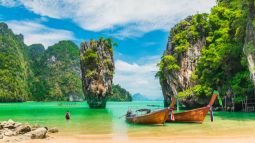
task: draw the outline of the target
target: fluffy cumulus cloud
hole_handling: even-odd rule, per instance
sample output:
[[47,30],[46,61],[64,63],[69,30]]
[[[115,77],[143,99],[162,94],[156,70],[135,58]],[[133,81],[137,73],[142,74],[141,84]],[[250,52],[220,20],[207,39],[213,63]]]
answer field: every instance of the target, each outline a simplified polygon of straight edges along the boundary
[[120,60],[116,60],[115,63],[116,67],[116,71],[114,77],[114,82],[115,84],[119,84],[125,88],[133,94],[136,93],[140,93],[148,97],[149,98],[154,99],[160,97],[162,94],[159,83],[158,79],[154,78],[155,73],[158,69],[155,61],[153,61],[149,63],[140,64],[134,63],[129,63],[125,61]]
[[46,47],[47,47],[56,43],[61,40],[73,40],[75,39],[72,32],[64,30],[55,29],[47,27],[43,25],[38,22],[26,21],[7,21],[8,26],[17,34],[22,33],[24,36],[24,42],[28,45],[36,43],[41,43]]
[[194,14],[198,12],[208,12],[213,5],[215,5],[215,0],[146,0],[7,0],[3,0],[2,4],[8,5],[12,5],[12,6],[16,3],[20,3],[29,10],[35,13],[43,16],[47,16],[52,18],[63,19],[71,19],[84,29],[92,31],[100,31],[118,28],[112,35],[122,38],[133,36],[142,36],[144,33],[155,30],[168,30],[178,21],[182,19],[188,15]]

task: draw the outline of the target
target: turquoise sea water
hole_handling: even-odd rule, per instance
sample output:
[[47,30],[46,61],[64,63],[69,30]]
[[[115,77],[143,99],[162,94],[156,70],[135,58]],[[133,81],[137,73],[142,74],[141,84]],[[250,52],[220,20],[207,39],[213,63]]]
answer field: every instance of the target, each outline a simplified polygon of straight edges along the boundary
[[[90,135],[105,134],[114,137],[128,138],[134,136],[149,137],[156,136],[154,137],[167,136],[197,136],[201,135],[208,136],[223,136],[227,134],[222,134],[220,133],[228,133],[227,136],[234,135],[238,132],[246,133],[253,132],[255,136],[255,113],[246,113],[238,112],[234,113],[228,112],[214,112],[215,118],[214,122],[210,122],[210,118],[208,114],[203,124],[177,123],[168,123],[163,126],[147,125],[136,125],[127,123],[121,116],[124,115],[129,108],[135,109],[136,108],[160,108],[158,107],[152,107],[146,105],[157,105],[162,107],[163,103],[159,101],[146,101],[140,102],[107,102],[107,109],[89,109],[86,102],[36,102],[14,103],[0,103],[0,121],[11,119],[23,123],[28,122],[31,124],[39,124],[43,126],[56,127],[60,129],[60,134],[65,134],[72,135],[70,134]],[[65,121],[65,114],[68,109],[71,113],[71,121]]]

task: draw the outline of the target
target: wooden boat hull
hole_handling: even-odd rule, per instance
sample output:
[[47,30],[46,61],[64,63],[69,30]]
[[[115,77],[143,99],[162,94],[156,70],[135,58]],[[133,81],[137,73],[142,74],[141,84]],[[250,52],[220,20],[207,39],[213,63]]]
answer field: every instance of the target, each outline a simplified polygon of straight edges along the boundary
[[167,119],[168,119],[169,111],[167,108],[165,109],[154,111],[150,113],[144,115],[140,115],[132,117],[126,117],[126,121],[131,122],[129,123],[144,124],[164,124]]
[[[210,108],[214,103],[216,98],[219,94],[220,93],[216,90],[214,90],[210,101],[208,105],[204,107],[191,110],[179,113],[175,113],[174,116],[175,120],[171,120],[171,119],[170,115],[167,120],[167,122],[189,122],[202,123],[204,120],[207,114],[210,109]],[[173,100],[173,101],[170,106],[170,109],[173,109],[175,104],[176,100],[174,96],[172,96]]]
[[177,113],[174,114],[175,120],[173,121],[170,120],[170,116],[167,120],[167,122],[187,122],[202,123],[204,120],[210,108],[210,107],[205,106],[207,107],[205,107],[199,108],[183,112]]

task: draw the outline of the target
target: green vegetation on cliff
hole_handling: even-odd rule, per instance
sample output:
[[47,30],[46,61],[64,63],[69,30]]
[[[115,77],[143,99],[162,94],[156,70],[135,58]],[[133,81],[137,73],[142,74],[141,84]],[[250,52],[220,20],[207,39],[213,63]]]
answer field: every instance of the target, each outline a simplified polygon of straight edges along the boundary
[[[246,57],[244,56],[243,49],[245,35],[245,31],[247,19],[248,7],[245,2],[239,0],[235,0],[231,2],[222,1],[217,6],[213,8],[209,17],[209,21],[210,26],[209,33],[206,38],[207,44],[206,48],[202,49],[201,53],[202,55],[198,62],[196,71],[197,79],[202,86],[206,86],[209,88],[220,86],[223,93],[225,93],[230,87],[237,96],[242,96],[251,95],[253,91],[253,87],[248,73],[249,73],[247,65]],[[236,88],[236,84],[240,86],[242,92],[240,94],[240,90]],[[206,96],[211,93],[205,92]]]
[[94,40],[86,41],[81,43],[80,52],[80,57],[82,81],[82,85],[83,91],[90,108],[105,108],[106,104],[107,97],[111,94],[112,90],[112,83],[113,75],[115,67],[114,68],[113,52],[113,48],[115,45],[111,38],[104,38],[102,37],[98,40]]
[[[82,54],[84,55],[80,56],[80,60],[84,62],[84,65],[86,65],[86,71],[85,76],[89,78],[95,76],[96,76],[97,72],[97,68],[99,65],[100,61],[99,56],[97,53],[97,47],[103,48],[101,47],[105,46],[107,51],[108,51],[110,56],[106,59],[103,60],[103,64],[109,67],[110,68],[112,68],[111,61],[111,59],[109,58],[113,57],[113,47],[117,45],[115,42],[113,42],[111,38],[109,38],[99,37],[101,38],[97,41],[92,39],[87,43],[87,47],[88,46],[93,48],[89,48]],[[113,75],[113,72],[109,71],[108,75]]]
[[176,54],[174,54],[177,58],[179,54],[187,51],[188,47],[192,44],[194,44],[197,40],[201,38],[208,33],[208,28],[209,25],[207,21],[208,17],[208,14],[196,14],[198,15],[191,16],[182,21],[175,26],[175,28],[171,29],[170,33],[172,33],[169,35],[173,35],[172,40],[171,38],[171,43],[174,48],[175,49],[173,49]]
[[[161,84],[167,84],[166,74],[171,75],[172,81],[177,75],[173,75],[174,71],[184,70],[188,67],[179,67],[181,63],[180,59],[184,56],[190,56],[185,52],[193,45],[197,43],[199,39],[206,39],[204,46],[200,52],[200,56],[196,64],[196,68],[190,79],[194,86],[185,89],[182,87],[177,88],[179,96],[183,98],[193,96],[193,98],[205,98],[205,95],[210,96],[213,88],[220,88],[221,94],[225,95],[228,90],[231,90],[238,100],[251,95],[253,94],[254,87],[251,81],[246,56],[244,55],[243,48],[245,41],[245,32],[249,7],[248,4],[248,0],[218,0],[217,5],[212,9],[210,14],[198,14],[189,17],[179,23],[173,28],[171,30],[169,39],[173,48],[164,55],[159,65],[160,69],[156,76],[160,77]],[[171,62],[165,60],[171,58]]]
[[126,90],[119,85],[117,84],[118,85],[113,85],[112,88],[112,95],[109,96],[107,100],[110,101],[121,101],[119,102],[126,101],[132,101],[132,95]]
[[40,61],[32,64],[34,73],[34,78],[32,84],[32,97],[36,100],[42,101],[53,100],[63,100],[67,101],[70,98],[82,98],[83,94],[81,88],[80,72],[79,55],[79,49],[73,42],[69,41],[62,41],[52,46],[50,46],[38,57]]
[[15,101],[23,101],[27,100],[29,96],[28,91],[28,86],[27,81],[29,72],[28,63],[26,62],[26,58],[24,55],[26,46],[23,42],[23,36],[21,35],[14,35],[12,31],[8,28],[6,24],[2,23],[0,23],[0,75],[0,101],[2,102]]
[[39,101],[60,100],[69,100],[69,98],[75,99],[79,99],[83,96],[82,92],[80,76],[79,49],[73,42],[69,41],[61,41],[45,50],[41,44],[35,44],[27,47],[24,43],[22,35],[16,35],[10,30],[6,24],[0,22],[0,102],[11,102],[33,100]]

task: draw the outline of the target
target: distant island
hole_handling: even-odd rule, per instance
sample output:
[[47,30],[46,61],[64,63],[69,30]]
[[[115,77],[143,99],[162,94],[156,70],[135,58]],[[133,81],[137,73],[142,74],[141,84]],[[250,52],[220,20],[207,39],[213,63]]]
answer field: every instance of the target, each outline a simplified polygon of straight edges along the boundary
[[142,93],[136,93],[132,95],[133,101],[163,101],[163,97],[159,97],[155,99],[150,99],[146,97],[147,96],[140,94]]
[[148,101],[151,99],[149,99],[145,96],[139,93],[136,93],[132,95],[133,101]]

